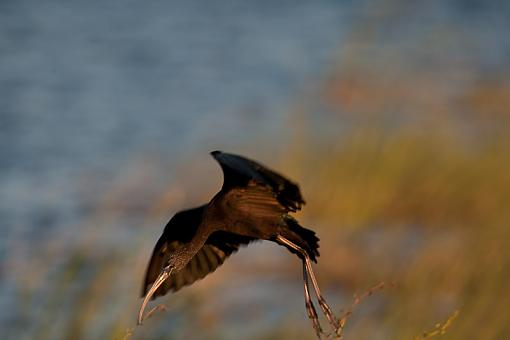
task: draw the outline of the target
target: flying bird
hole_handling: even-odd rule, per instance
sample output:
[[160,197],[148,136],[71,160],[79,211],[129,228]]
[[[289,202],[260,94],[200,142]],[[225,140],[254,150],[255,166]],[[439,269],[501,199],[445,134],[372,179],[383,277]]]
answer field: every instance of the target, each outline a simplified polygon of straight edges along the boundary
[[143,301],[138,316],[138,324],[142,323],[146,304],[152,299],[191,284],[216,270],[228,257],[242,246],[257,240],[266,240],[274,242],[285,247],[302,261],[303,267],[304,294],[307,313],[318,338],[324,333],[319,322],[318,316],[310,294],[309,279],[321,309],[336,333],[340,324],[322,295],[312,268],[312,261],[317,262],[319,244],[319,240],[314,231],[304,228],[289,214],[300,210],[304,202],[298,185],[283,176],[254,161],[241,156],[217,151],[210,153],[222,168],[224,179],[222,188],[207,204],[177,213],[170,219],[155,246],[147,268],[142,290]]

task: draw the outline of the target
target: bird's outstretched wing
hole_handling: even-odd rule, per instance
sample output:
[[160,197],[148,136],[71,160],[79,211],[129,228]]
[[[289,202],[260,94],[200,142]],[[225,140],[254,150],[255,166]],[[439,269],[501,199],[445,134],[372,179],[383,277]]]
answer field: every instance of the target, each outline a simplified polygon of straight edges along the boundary
[[[236,230],[240,233],[254,234],[261,239],[274,239],[277,234],[282,235],[305,250],[314,262],[319,255],[318,248],[318,239],[314,232],[301,226],[289,213],[300,209],[304,201],[298,186],[283,176],[254,161],[245,158],[241,156],[216,151],[211,153],[221,166],[224,173],[224,183],[222,189],[217,197],[217,205],[222,207],[223,212],[219,214],[223,223],[227,223],[232,230]],[[293,248],[288,249],[292,252],[296,252]]]
[[305,202],[297,185],[283,176],[254,161],[241,156],[218,151],[214,151],[210,154],[219,162],[224,174],[224,181],[222,190],[227,191],[235,187],[243,187],[247,186],[249,182],[254,182],[259,185],[268,187],[278,202],[287,210],[293,212],[301,209],[301,207]]
[[[238,250],[241,245],[245,245],[252,241],[252,238],[221,232],[214,232],[208,239],[202,248],[181,271],[173,273],[158,289],[154,294],[153,298],[164,295],[169,291],[177,291],[183,287],[191,284],[216,270],[225,260],[228,256]],[[180,212],[175,215],[167,225],[162,235],[158,241],[153,251],[147,270],[142,290],[142,298],[147,293],[153,283],[159,275],[162,269],[166,264],[170,255],[174,250],[188,242],[192,239],[200,223],[205,206]]]

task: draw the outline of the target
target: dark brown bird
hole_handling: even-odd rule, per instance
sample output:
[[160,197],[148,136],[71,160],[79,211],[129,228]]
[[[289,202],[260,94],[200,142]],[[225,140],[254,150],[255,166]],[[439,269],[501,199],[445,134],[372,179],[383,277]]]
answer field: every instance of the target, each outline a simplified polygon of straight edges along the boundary
[[310,279],[321,309],[336,332],[339,327],[338,322],[322,295],[312,268],[311,260],[315,262],[318,255],[318,239],[314,232],[301,226],[289,213],[299,210],[305,202],[297,185],[279,174],[256,162],[237,155],[215,151],[210,154],[219,162],[224,174],[224,182],[222,188],[207,204],[175,214],[167,224],[162,235],[157,242],[148,265],[142,291],[143,302],[138,315],[138,323],[142,324],[144,309],[150,299],[164,295],[169,291],[176,291],[204,277],[215,270],[233,253],[241,246],[256,240],[269,240],[284,246],[303,261],[304,292],[307,313],[319,338],[323,333],[309,292],[308,279]]

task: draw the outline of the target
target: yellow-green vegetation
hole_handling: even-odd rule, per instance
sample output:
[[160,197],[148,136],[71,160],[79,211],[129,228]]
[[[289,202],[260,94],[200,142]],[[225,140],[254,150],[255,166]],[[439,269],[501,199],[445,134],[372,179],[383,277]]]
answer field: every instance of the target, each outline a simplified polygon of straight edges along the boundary
[[435,134],[431,126],[427,133],[406,130],[390,134],[372,129],[361,129],[344,138],[335,145],[315,146],[300,156],[303,163],[314,166],[300,168],[307,181],[309,202],[306,211],[312,218],[330,219],[343,226],[366,226],[383,221],[396,225],[418,224],[424,226],[443,228],[446,223],[451,227],[479,223],[496,223],[509,216],[510,211],[504,208],[510,203],[510,185],[508,171],[505,165],[510,164],[509,139],[483,140],[475,145],[467,145],[450,135]]
[[[510,238],[510,177],[508,169],[510,162],[510,143],[499,134],[495,136],[485,135],[483,139],[469,142],[451,126],[451,133],[445,134],[447,127],[443,125],[440,130],[429,127],[424,130],[408,127],[389,133],[373,127],[360,129],[340,139],[336,144],[310,146],[316,152],[307,152],[300,156],[302,163],[314,165],[300,168],[306,181],[308,205],[303,219],[310,221],[320,221],[323,248],[323,264],[347,268],[327,269],[331,279],[348,278],[351,288],[359,289],[379,280],[395,280],[397,287],[386,292],[386,298],[378,316],[380,325],[358,323],[350,334],[355,338],[369,338],[378,334],[382,328],[396,339],[410,339],[440,319],[444,319],[456,309],[461,309],[461,315],[446,332],[449,339],[502,339],[510,337],[509,314],[506,307],[510,302],[510,248],[507,243]],[[345,238],[340,244],[330,243],[338,232]],[[359,243],[359,237],[371,237],[372,241]]]
[[[397,287],[384,293],[384,302],[378,308],[365,316],[347,332],[347,338],[362,339],[376,338],[411,339],[421,335],[443,335],[450,339],[504,339],[510,337],[510,314],[507,307],[510,303],[510,170],[510,126],[507,115],[500,114],[508,98],[489,94],[482,87],[480,95],[469,94],[470,105],[486,115],[443,115],[432,112],[426,119],[420,117],[414,122],[388,128],[371,118],[350,129],[346,134],[316,142],[301,129],[294,139],[304,141],[292,150],[290,163],[300,169],[298,175],[303,181],[308,204],[302,218],[311,224],[319,225],[323,248],[321,261],[326,273],[323,279],[358,290],[380,280],[393,280]],[[440,320],[448,320],[455,310],[461,310],[455,322],[449,321],[447,329],[432,327]],[[340,126],[345,117],[338,118]],[[360,314],[367,313],[361,306]]]

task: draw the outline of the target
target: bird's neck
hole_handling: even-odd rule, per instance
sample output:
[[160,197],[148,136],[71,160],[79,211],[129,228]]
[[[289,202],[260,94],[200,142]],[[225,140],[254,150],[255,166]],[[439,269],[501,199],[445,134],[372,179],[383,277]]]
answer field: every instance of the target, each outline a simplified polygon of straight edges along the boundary
[[211,232],[206,228],[199,227],[196,234],[194,236],[191,241],[182,246],[181,248],[176,250],[175,252],[177,256],[180,260],[177,265],[177,269],[179,270],[185,267],[190,260],[201,250],[208,238]]
[[194,254],[200,250],[203,246],[209,237],[211,232],[208,228],[206,228],[202,225],[200,225],[197,231],[192,240],[188,244],[189,248],[192,252]]

